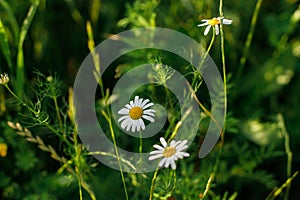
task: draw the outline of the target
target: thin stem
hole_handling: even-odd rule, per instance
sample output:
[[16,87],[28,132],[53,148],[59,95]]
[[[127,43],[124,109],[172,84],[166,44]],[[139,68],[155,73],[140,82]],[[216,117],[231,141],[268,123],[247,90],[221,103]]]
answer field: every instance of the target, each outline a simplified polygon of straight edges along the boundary
[[[213,35],[211,39],[210,43],[201,61],[199,65],[199,69],[201,69],[202,68],[205,61],[211,49],[215,39],[215,30],[213,27]],[[200,85],[196,86],[195,85],[197,76],[194,76],[193,83],[192,81],[192,86],[195,87],[195,92],[196,92]],[[196,72],[198,72],[197,70]]]
[[[58,132],[60,131],[58,131],[50,125],[48,124],[46,120],[42,120],[39,118],[37,118],[37,120],[40,124],[44,124],[48,129],[54,133],[70,146],[72,145],[66,138],[62,137],[62,135]],[[11,90],[7,84],[4,85],[9,92],[25,107],[33,114],[36,116],[39,114],[36,111],[26,104],[26,102],[19,97]]]
[[212,182],[215,176],[214,172],[213,174],[212,172],[207,182],[205,190],[201,196],[201,198],[199,199],[203,200],[208,193],[211,187]]
[[173,172],[173,177],[174,181],[173,188],[172,192],[175,190],[177,181],[175,180],[177,180],[176,177],[176,170],[172,170]]
[[140,142],[139,140],[139,152],[141,155],[142,151],[142,143],[143,145],[142,140],[142,133],[143,132],[139,131],[139,136],[140,134],[139,138]]
[[20,98],[11,90],[7,84],[4,85],[9,92],[24,106],[27,107],[26,103]]
[[113,128],[110,114],[107,115],[105,112],[102,112],[102,113],[106,119],[109,124],[109,128],[111,133],[112,141],[113,139],[114,148],[116,155],[119,167],[122,180],[124,190],[125,194],[126,200],[129,200],[128,196],[127,189],[125,181],[124,174],[122,168],[121,161],[118,150],[115,136],[114,130]]
[[[224,94],[224,125],[223,134],[221,136],[222,142],[223,144],[224,139],[224,135],[226,123],[226,119],[227,103],[227,82],[226,71],[225,58],[224,41],[223,25],[224,24],[220,23],[220,27],[221,43],[221,48],[222,60],[223,72],[223,76]],[[220,1],[219,11],[220,17],[223,17],[223,13],[222,9],[223,5],[223,1],[221,0]]]
[[245,65],[249,50],[249,49],[251,45],[252,39],[254,34],[255,28],[257,21],[258,16],[262,3],[263,0],[257,0],[255,7],[255,9],[251,19],[251,22],[249,31],[247,35],[247,38],[245,43],[245,47],[243,50],[243,54],[240,60],[240,62],[237,77],[238,81],[240,78]]
[[221,125],[219,123],[208,109],[205,108],[205,107],[200,101],[196,95],[195,91],[192,88],[189,84],[187,84],[191,93],[193,97],[196,101],[200,107],[205,113],[208,117],[209,116],[218,127],[221,135],[222,131],[223,132]]
[[[79,193],[80,200],[83,200],[82,193],[81,181],[80,177],[78,177],[78,181]],[[76,172],[77,174],[77,169]]]
[[[284,121],[282,114],[278,114],[279,124],[285,139],[285,150],[287,157],[287,178],[289,178],[291,177],[292,165],[292,153],[290,149],[289,143],[289,135],[286,129]],[[290,183],[286,188],[285,197],[284,195],[284,200],[288,200],[289,198],[289,196],[291,185]]]
[[60,129],[63,130],[63,125],[61,117],[59,111],[59,109],[56,96],[55,96],[51,99],[53,99],[56,112],[60,126]]
[[176,124],[171,136],[169,137],[168,142],[169,142],[174,139],[177,134],[179,129],[183,123],[185,119],[186,119],[193,109],[192,105],[190,108],[189,106],[189,109],[185,112],[180,121]]
[[155,185],[156,180],[158,171],[159,170],[159,166],[158,165],[155,171],[152,179],[150,191],[150,195],[149,200],[152,200],[153,198],[154,191]]

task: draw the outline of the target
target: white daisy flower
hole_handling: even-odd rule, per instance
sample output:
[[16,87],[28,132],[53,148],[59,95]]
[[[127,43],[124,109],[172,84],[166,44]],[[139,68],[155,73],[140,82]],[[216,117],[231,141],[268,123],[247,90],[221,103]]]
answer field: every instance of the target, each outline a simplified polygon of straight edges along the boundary
[[184,157],[186,157],[190,156],[190,154],[183,151],[186,150],[188,148],[187,141],[188,140],[182,140],[184,141],[178,140],[180,141],[173,140],[171,141],[169,146],[168,146],[166,141],[162,136],[160,139],[162,146],[156,144],[152,146],[158,150],[151,151],[150,154],[149,160],[153,160],[155,159],[162,158],[160,162],[159,163],[159,167],[163,167],[168,168],[170,164],[173,170],[177,169],[176,168],[175,160],[176,161]]
[[216,17],[218,18],[206,19],[200,20],[203,22],[205,23],[203,23],[198,25],[199,27],[202,26],[207,26],[204,32],[204,35],[207,35],[212,26],[215,28],[216,34],[217,35],[219,35],[219,24],[223,24],[230,25],[232,22],[232,20],[226,19],[223,17]]
[[0,84],[3,85],[7,84],[9,82],[9,78],[7,74],[5,72],[4,74],[0,74]]
[[146,99],[144,100],[138,96],[135,96],[134,100],[130,101],[129,104],[126,104],[125,107],[118,111],[118,114],[123,115],[125,116],[120,117],[118,121],[119,122],[124,121],[120,124],[122,128],[127,130],[128,132],[131,129],[132,132],[135,132],[135,130],[140,131],[141,129],[143,130],[145,129],[145,125],[143,119],[145,119],[151,122],[154,122],[154,116],[155,110],[153,109],[147,109],[155,104],[153,104],[150,100]]

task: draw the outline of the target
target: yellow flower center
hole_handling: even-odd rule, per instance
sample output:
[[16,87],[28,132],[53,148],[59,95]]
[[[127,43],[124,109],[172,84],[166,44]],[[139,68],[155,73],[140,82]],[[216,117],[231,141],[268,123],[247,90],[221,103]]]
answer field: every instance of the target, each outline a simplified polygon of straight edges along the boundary
[[163,153],[164,158],[165,157],[169,157],[173,156],[176,152],[176,149],[173,147],[169,146],[168,148],[167,146]]
[[136,120],[141,118],[143,113],[143,112],[142,108],[141,108],[137,106],[134,107],[130,109],[129,114],[130,118]]
[[212,26],[220,24],[220,20],[216,18],[214,18],[210,20],[209,19],[208,24]]

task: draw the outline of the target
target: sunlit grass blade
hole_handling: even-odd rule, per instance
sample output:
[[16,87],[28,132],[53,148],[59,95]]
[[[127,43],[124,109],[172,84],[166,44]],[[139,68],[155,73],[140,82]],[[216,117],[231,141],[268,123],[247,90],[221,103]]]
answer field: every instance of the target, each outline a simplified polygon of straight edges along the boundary
[[10,24],[13,36],[16,40],[17,40],[19,33],[19,25],[15,16],[10,6],[5,0],[1,0],[0,2],[0,6],[5,10],[6,18],[7,20]]
[[282,184],[279,188],[275,188],[267,197],[266,200],[273,200],[280,195],[284,188],[285,188],[291,185],[292,182],[294,178],[298,175],[298,171],[294,173],[291,177],[287,179],[285,183]]
[[22,93],[23,88],[25,79],[24,66],[24,59],[23,44],[35,14],[39,5],[40,0],[35,0],[31,6],[28,12],[26,17],[23,22],[20,33],[18,43],[17,63],[16,80],[15,84],[16,88],[16,91],[18,95]]
[[91,8],[90,6],[91,11],[90,15],[91,21],[93,24],[97,24],[99,17],[101,5],[101,0],[93,0],[91,4]]
[[66,3],[70,11],[72,17],[76,22],[77,23],[81,25],[85,24],[84,23],[84,20],[81,14],[78,9],[77,9],[75,4],[73,0],[65,0]]
[[9,71],[12,71],[13,69],[11,57],[11,52],[9,46],[8,39],[5,29],[1,20],[0,18],[0,47],[6,61],[8,65],[9,69]]

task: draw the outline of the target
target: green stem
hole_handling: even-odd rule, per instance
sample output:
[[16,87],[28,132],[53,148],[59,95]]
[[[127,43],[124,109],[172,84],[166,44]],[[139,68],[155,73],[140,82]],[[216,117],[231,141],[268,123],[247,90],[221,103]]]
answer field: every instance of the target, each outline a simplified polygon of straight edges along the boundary
[[[282,114],[278,114],[279,124],[285,139],[285,150],[287,157],[287,178],[289,178],[291,177],[292,167],[292,153],[290,149],[289,142],[290,144],[289,135],[286,129],[284,121]],[[291,185],[290,183],[286,188],[285,197],[284,195],[284,200],[288,200],[289,198],[289,196]]]
[[[215,29],[213,29],[213,35],[211,39],[210,43],[201,61],[199,65],[199,69],[201,69],[211,49],[215,39]],[[200,85],[195,85],[197,79],[195,78],[199,77],[196,75],[198,75],[197,71],[198,72],[197,70],[193,80],[192,85],[195,89],[195,93],[196,92]]]
[[56,96],[55,95],[52,99],[54,100],[54,104],[56,112],[60,126],[60,129],[63,130],[63,125],[61,117],[59,111],[59,109]]
[[[226,121],[227,103],[227,79],[226,72],[225,57],[224,42],[224,38],[223,27],[222,23],[220,23],[220,27],[221,43],[221,48],[223,72],[223,76],[224,94],[224,125],[223,134],[221,134],[222,143],[224,140],[224,136]],[[219,11],[220,17],[223,17],[223,13],[222,9],[223,5],[223,1],[221,0],[220,1]]]
[[109,124],[109,128],[111,133],[112,141],[113,139],[114,148],[118,163],[119,167],[124,189],[126,200],[129,200],[128,196],[127,189],[125,181],[124,175],[121,164],[121,160],[119,154],[116,141],[114,130],[112,125],[111,116],[106,114],[105,112],[102,112],[104,116],[108,122]]
[[252,39],[254,34],[255,28],[257,21],[258,16],[262,3],[263,0],[257,0],[255,7],[254,13],[253,13],[250,26],[250,30],[249,30],[245,44],[245,48],[243,50],[243,54],[240,60],[239,68],[238,70],[237,79],[239,80],[243,71],[246,61],[248,55],[249,49],[251,45]]
[[177,182],[175,181],[177,180],[176,177],[176,170],[172,170],[173,172],[173,176],[174,182],[172,192],[175,191],[176,185]]
[[18,96],[9,88],[8,84],[6,84],[4,85],[9,92],[18,100],[20,104],[23,104],[21,105],[25,107],[33,114],[38,118],[36,119],[40,124],[44,124],[46,127],[60,138],[69,145],[71,146],[72,144],[65,138],[58,132],[60,131],[58,131],[50,125],[48,124],[46,120],[42,120],[38,117],[36,116],[38,116],[38,112],[37,112],[29,106],[28,106],[24,100],[23,100]]
[[142,143],[143,145],[142,140],[142,133],[143,132],[139,131],[139,136],[140,134],[139,140],[140,138],[139,145],[139,152],[141,155],[142,151]]
[[157,175],[159,168],[159,167],[158,165],[155,171],[152,179],[150,191],[150,195],[149,200],[153,200],[153,196],[155,187],[155,183],[156,181]]
[[[79,193],[80,200],[83,200],[82,196],[82,192],[81,181],[80,177],[78,177],[78,181]],[[77,174],[77,169],[76,172]]]

